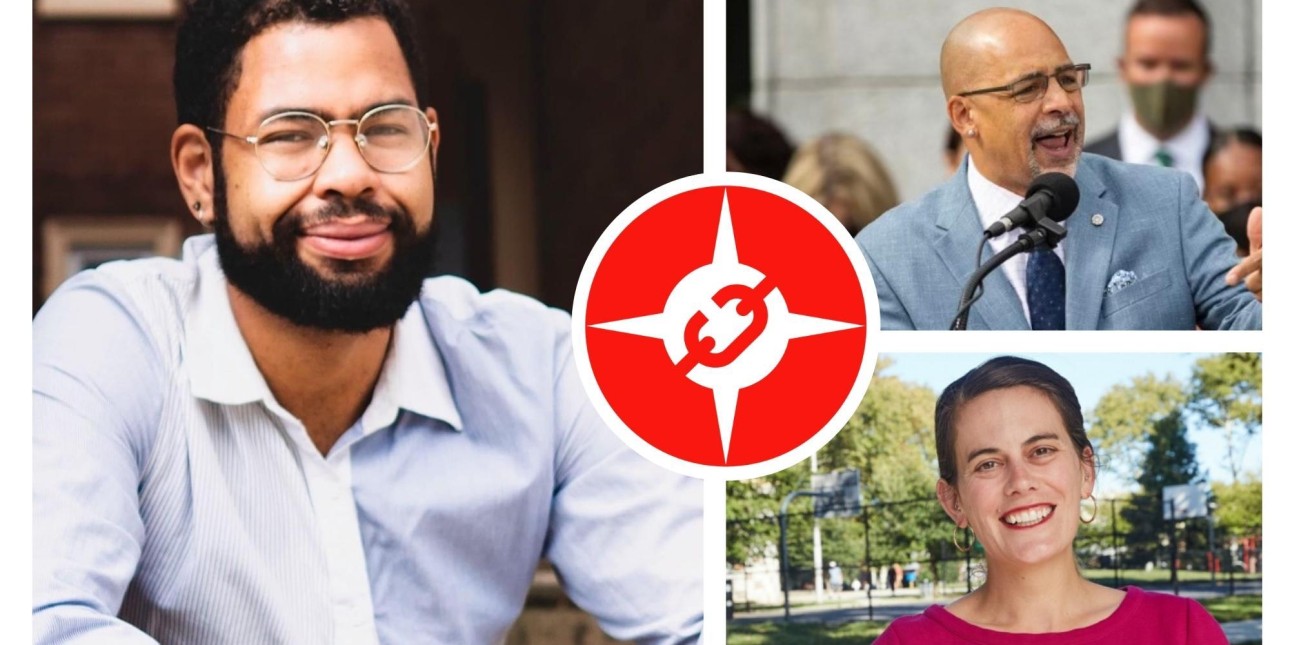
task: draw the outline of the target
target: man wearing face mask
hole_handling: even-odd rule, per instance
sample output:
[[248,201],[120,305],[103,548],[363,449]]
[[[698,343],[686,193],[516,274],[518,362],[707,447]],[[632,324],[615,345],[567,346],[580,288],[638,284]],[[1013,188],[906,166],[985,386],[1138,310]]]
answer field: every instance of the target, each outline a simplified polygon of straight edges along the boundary
[[1197,110],[1198,96],[1212,70],[1208,55],[1211,45],[1209,18],[1204,9],[1192,0],[1139,0],[1129,12],[1125,30],[1125,50],[1119,61],[1120,75],[1131,99],[1132,109],[1123,115],[1116,130],[1089,144],[1085,151],[1129,162],[1177,168],[1193,175],[1199,188],[1204,189],[1202,158],[1214,134],[1214,126]]

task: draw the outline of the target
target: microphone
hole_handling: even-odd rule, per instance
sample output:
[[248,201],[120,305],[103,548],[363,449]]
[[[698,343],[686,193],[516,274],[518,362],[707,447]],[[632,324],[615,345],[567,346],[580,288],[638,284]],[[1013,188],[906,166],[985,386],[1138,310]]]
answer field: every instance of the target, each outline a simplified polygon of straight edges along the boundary
[[984,233],[985,237],[990,238],[996,237],[1018,226],[1033,227],[1045,218],[1060,222],[1068,218],[1078,206],[1080,196],[1077,184],[1071,177],[1056,171],[1039,175],[1028,188],[1025,199],[1014,209],[991,225]]
[[987,240],[1018,226],[1023,226],[1028,229],[1020,238],[979,266],[969,278],[960,299],[959,311],[950,326],[951,330],[965,330],[971,306],[981,296],[977,292],[987,274],[1018,254],[1031,251],[1041,244],[1053,248],[1066,236],[1067,230],[1059,223],[1069,218],[1076,208],[1080,197],[1077,185],[1073,179],[1063,173],[1045,173],[1036,178],[1027,191],[1027,196],[1018,207],[985,230],[978,249],[978,258]]

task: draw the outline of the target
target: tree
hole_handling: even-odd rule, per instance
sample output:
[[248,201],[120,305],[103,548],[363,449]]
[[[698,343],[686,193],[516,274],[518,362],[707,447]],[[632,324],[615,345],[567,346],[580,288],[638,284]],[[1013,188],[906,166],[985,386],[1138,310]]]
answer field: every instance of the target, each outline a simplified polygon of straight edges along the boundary
[[1132,378],[1130,384],[1117,384],[1104,394],[1088,417],[1089,425],[1088,435],[1097,448],[1101,468],[1126,480],[1137,480],[1142,474],[1142,464],[1149,447],[1149,440],[1155,425],[1188,401],[1182,382],[1170,377],[1162,379],[1152,374]]
[[[1186,428],[1181,409],[1176,409],[1154,423],[1138,482],[1142,492],[1132,497],[1122,514],[1128,525],[1126,540],[1130,562],[1141,564],[1153,556],[1156,548],[1172,534],[1163,518],[1162,494],[1165,486],[1198,483],[1203,480],[1195,456],[1195,445],[1187,439]],[[1192,545],[1204,541],[1194,529],[1183,539]]]
[[1226,447],[1225,460],[1233,481],[1238,481],[1245,452],[1251,439],[1261,430],[1262,414],[1261,386],[1262,382],[1261,355],[1256,353],[1227,353],[1199,359],[1193,368],[1189,408],[1211,427],[1222,429]]
[[[934,414],[936,395],[930,388],[906,382],[883,373],[890,363],[881,360],[862,404],[834,440],[820,451],[821,470],[857,468],[861,471],[864,502],[870,506],[870,562],[875,565],[908,561],[913,554],[923,554],[934,562],[939,559],[953,527],[933,498],[937,476],[935,463]],[[864,558],[864,526],[858,522],[827,522],[823,528],[825,538],[825,558],[858,564]]]
[[[726,489],[727,543],[727,563],[734,565],[745,564],[766,557],[778,557],[779,534],[778,515],[783,498],[792,491],[810,488],[809,467],[803,462],[768,476],[752,480],[727,482]],[[801,527],[806,522],[799,516],[794,516],[789,536],[800,542]],[[810,528],[806,523],[807,540],[806,549],[810,550]],[[790,553],[801,546],[790,541]],[[802,507],[795,507],[794,511],[800,513]]]
[[[886,373],[892,360],[881,357],[870,385],[859,408],[836,437],[817,453],[821,473],[855,467],[861,471],[862,494],[866,505],[933,499],[936,479],[933,420],[936,393],[924,386],[908,383]],[[767,553],[767,545],[778,546],[777,518],[782,500],[794,490],[810,489],[809,468],[805,462],[768,477],[746,482],[730,482],[727,487],[727,561],[732,564],[743,564],[760,555],[778,554],[777,548]],[[948,543],[953,525],[934,501],[872,508],[870,519],[870,554],[872,563],[906,562],[913,552],[926,552],[933,560],[940,557],[943,542]],[[864,526],[858,518],[821,520],[823,560],[835,560],[851,568],[861,564],[864,557]],[[801,500],[790,509],[788,552],[794,569],[811,562],[811,505]]]
[[1242,537],[1260,533],[1262,525],[1262,480],[1255,475],[1248,475],[1243,480],[1232,483],[1213,483],[1213,493],[1216,505],[1215,522],[1229,536]]

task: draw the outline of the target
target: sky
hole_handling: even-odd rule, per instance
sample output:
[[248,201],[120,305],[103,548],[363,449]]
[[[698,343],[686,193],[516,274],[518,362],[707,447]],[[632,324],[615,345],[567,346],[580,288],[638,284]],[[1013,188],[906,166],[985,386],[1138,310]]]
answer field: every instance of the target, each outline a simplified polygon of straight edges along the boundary
[[[1044,363],[1068,379],[1074,387],[1086,416],[1113,385],[1130,382],[1132,377],[1151,373],[1161,378],[1170,375],[1185,383],[1189,380],[1192,364],[1205,354],[1164,353],[1116,354],[1083,353],[1016,354]],[[944,387],[974,367],[997,354],[950,354],[903,353],[886,355],[895,361],[887,373],[906,381],[927,385],[939,394]],[[1229,482],[1232,477],[1223,464],[1224,444],[1220,430],[1201,430],[1193,427],[1188,429],[1188,439],[1197,445],[1197,459],[1202,470],[1211,482]],[[1262,474],[1261,461],[1262,432],[1251,440],[1241,471]],[[1128,492],[1136,488],[1136,483],[1121,481],[1107,475],[1099,480],[1098,489],[1112,493]]]

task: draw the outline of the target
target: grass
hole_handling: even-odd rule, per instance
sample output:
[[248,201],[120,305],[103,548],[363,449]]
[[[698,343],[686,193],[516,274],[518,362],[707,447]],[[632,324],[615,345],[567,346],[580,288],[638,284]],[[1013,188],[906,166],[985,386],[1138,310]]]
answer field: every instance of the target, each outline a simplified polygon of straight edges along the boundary
[[844,623],[790,623],[772,622],[728,627],[727,645],[808,645],[816,643],[845,643],[859,645],[868,645],[874,641],[886,627],[888,623],[880,622],[859,621]]
[[1235,596],[1204,599],[1198,600],[1220,623],[1262,618],[1262,595],[1239,595]]
[[[1170,585],[1170,573],[1168,569],[1158,569],[1151,571],[1135,570],[1120,570],[1120,585],[1150,586]],[[1108,569],[1085,569],[1080,571],[1087,579],[1107,585],[1113,584],[1115,579],[1115,571]],[[1211,578],[1210,572],[1179,570],[1178,577],[1180,582],[1209,582]],[[1238,573],[1233,576],[1236,581],[1259,580],[1263,576]],[[1226,586],[1228,579],[1227,574],[1221,573],[1217,577],[1217,584]]]

